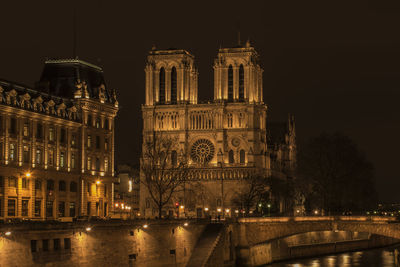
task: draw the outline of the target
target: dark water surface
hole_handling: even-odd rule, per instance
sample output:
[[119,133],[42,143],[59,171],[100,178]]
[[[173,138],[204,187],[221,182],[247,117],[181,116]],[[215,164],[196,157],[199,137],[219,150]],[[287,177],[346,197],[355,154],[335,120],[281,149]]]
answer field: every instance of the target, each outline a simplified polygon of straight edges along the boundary
[[394,254],[394,249],[397,247],[389,247],[387,248],[377,249],[353,252],[330,255],[318,257],[304,259],[294,260],[283,262],[275,263],[264,266],[266,267],[351,267],[355,266],[362,267],[395,267]]

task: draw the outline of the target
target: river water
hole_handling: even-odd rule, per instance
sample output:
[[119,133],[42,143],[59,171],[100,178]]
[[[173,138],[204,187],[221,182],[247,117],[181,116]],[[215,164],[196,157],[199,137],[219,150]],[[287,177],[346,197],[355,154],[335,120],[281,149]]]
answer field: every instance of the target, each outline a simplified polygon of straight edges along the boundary
[[369,250],[337,254],[318,257],[281,262],[265,265],[265,267],[351,267],[355,266],[360,267],[396,267],[394,260],[394,249],[397,247],[388,247],[386,248]]

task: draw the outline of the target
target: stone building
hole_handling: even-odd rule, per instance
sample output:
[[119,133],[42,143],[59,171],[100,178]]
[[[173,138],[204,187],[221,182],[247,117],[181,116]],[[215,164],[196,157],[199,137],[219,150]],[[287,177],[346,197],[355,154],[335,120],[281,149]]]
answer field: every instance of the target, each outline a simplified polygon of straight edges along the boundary
[[[144,125],[143,130],[143,144],[155,138],[159,133],[177,139],[170,156],[172,161],[186,160],[188,165],[187,185],[183,193],[176,194],[163,213],[171,215],[182,211],[187,216],[214,216],[218,215],[231,216],[238,211],[232,201],[235,196],[240,190],[245,178],[260,172],[267,176],[271,174],[270,157],[268,151],[266,125],[267,106],[263,101],[263,73],[256,50],[248,42],[243,46],[220,49],[214,62],[214,101],[198,103],[198,75],[193,55],[184,50],[153,50],[149,52],[145,69],[146,79],[146,90],[145,103],[142,107]],[[141,186],[141,213],[146,217],[156,216],[157,212],[145,188]],[[179,210],[175,209],[174,203],[179,204]]]
[[117,181],[114,187],[114,209],[113,216],[119,218],[124,217],[131,217],[129,218],[137,217],[139,213],[139,201],[140,183],[138,170],[127,164],[118,164],[117,169]]
[[21,218],[54,219],[62,217],[75,217],[79,215],[107,216],[113,204],[114,148],[114,121],[118,108],[115,91],[110,90],[105,86],[102,68],[77,59],[69,60],[46,60],[40,81],[32,88],[2,80],[0,82],[0,218]]

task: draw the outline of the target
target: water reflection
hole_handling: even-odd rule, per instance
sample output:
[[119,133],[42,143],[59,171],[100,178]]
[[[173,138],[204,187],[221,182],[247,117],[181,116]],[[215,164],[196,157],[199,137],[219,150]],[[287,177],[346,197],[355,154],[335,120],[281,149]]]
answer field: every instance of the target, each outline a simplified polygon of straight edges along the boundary
[[303,259],[277,263],[266,265],[266,267],[356,267],[396,267],[394,261],[394,256],[393,252],[395,247],[389,247],[391,248],[377,249],[346,253],[324,256],[316,258]]

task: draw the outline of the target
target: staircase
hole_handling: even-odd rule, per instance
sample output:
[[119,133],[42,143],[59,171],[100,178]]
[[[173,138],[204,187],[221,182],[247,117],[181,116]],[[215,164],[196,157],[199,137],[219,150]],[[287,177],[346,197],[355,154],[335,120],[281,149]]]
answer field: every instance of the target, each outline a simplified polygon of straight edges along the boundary
[[224,225],[222,224],[212,223],[214,224],[208,224],[205,228],[196,245],[194,249],[190,259],[186,266],[187,267],[202,267],[206,265],[211,255],[219,241],[221,237],[223,231],[222,230]]

